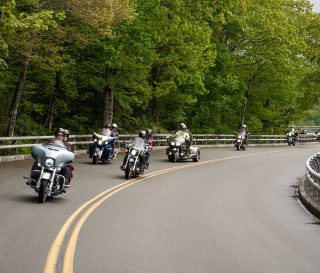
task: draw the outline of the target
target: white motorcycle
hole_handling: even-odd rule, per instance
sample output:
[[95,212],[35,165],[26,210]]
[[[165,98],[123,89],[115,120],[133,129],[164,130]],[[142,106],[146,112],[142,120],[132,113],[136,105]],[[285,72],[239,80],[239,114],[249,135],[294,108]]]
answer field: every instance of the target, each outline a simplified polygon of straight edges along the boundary
[[32,157],[36,160],[30,173],[28,177],[23,177],[28,180],[26,183],[37,192],[38,196],[38,203],[44,203],[47,197],[52,197],[61,194],[65,192],[66,184],[66,179],[70,179],[71,174],[70,171],[70,166],[74,160],[75,156],[73,152],[68,151],[66,145],[61,141],[57,140],[53,140],[47,144],[40,144],[33,146],[31,151]]

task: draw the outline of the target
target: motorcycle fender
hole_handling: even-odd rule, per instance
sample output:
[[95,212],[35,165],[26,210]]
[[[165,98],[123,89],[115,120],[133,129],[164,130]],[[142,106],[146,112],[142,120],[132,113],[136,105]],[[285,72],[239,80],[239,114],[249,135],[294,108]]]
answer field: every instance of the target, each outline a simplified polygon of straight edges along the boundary
[[191,145],[190,150],[190,157],[195,156],[197,153],[198,147],[192,147]]

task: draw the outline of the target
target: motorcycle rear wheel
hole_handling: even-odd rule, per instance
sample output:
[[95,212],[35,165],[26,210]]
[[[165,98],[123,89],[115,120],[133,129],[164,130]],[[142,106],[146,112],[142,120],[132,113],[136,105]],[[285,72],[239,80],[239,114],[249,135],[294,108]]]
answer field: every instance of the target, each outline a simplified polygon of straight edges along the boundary
[[193,158],[193,162],[198,162],[200,159],[200,152],[198,149],[197,154],[195,158]]
[[38,195],[38,202],[40,203],[44,203],[46,201],[47,193],[47,185],[48,181],[47,180],[43,180],[40,185]]

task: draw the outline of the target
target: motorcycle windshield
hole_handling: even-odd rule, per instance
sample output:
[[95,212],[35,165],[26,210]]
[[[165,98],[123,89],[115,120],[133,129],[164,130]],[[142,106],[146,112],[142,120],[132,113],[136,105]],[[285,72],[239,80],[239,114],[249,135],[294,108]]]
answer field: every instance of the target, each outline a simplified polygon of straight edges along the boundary
[[93,137],[97,139],[98,140],[102,140],[104,142],[110,142],[114,140],[115,138],[109,135],[102,135],[97,133],[93,133]]
[[46,144],[39,144],[32,147],[32,152],[31,150],[32,155],[37,161],[43,165],[44,165],[47,158],[51,158],[54,159],[54,166],[59,167],[63,166],[66,163],[74,160],[75,156],[73,152],[68,151],[66,145],[61,141],[55,140],[53,140]]
[[181,144],[185,142],[185,132],[181,131],[176,134],[170,137],[169,140],[171,142],[179,143]]
[[142,150],[144,150],[146,145],[145,141],[142,138],[138,137],[133,141],[133,143],[132,147]]

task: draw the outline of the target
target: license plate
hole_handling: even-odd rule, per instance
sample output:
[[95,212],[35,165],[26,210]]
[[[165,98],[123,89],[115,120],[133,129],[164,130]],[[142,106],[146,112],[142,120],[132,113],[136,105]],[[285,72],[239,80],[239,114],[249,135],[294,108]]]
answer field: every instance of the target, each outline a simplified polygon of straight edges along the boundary
[[44,172],[42,176],[42,179],[50,179],[51,175],[51,173],[45,172]]

